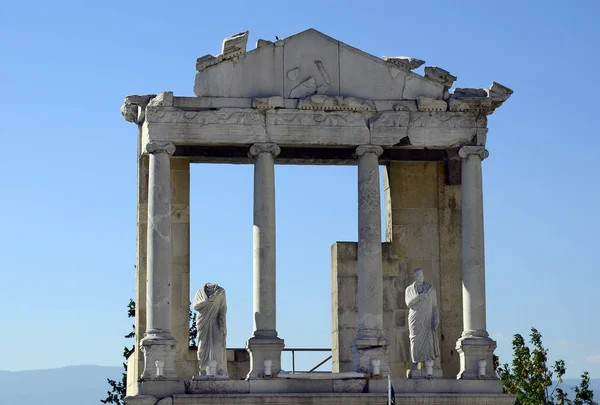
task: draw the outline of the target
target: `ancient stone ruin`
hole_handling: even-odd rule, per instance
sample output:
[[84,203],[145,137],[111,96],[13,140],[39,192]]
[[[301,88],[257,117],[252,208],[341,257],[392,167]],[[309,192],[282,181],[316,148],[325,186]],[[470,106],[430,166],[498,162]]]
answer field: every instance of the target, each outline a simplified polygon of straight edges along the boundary
[[[127,96],[121,110],[124,118],[138,126],[138,200],[136,349],[128,361],[127,404],[240,404],[244,403],[319,404],[384,404],[393,385],[396,403],[483,404],[510,404],[515,398],[504,394],[492,364],[496,343],[488,335],[486,323],[482,179],[482,162],[486,157],[487,117],[513,94],[511,89],[494,82],[489,88],[453,88],[457,77],[440,67],[426,66],[423,75],[413,72],[426,62],[410,57],[375,57],[311,29],[275,42],[259,39],[254,50],[247,51],[248,31],[224,39],[220,55],[207,55],[196,60],[195,97],[177,97],[172,92]],[[276,321],[276,236],[274,180],[276,164],[314,165],[355,165],[358,171],[358,242],[337,242],[332,245],[332,374],[281,374],[281,356],[285,337],[278,335]],[[188,347],[188,314],[190,290],[189,199],[190,163],[246,163],[254,166],[254,325],[243,353],[227,353],[228,371],[221,369],[218,378],[200,374],[197,353]],[[427,350],[412,363],[410,330],[427,322],[436,328],[411,340],[437,343],[436,350]],[[385,166],[386,242],[382,243],[379,166]],[[427,292],[432,291],[428,315],[418,315],[416,302]],[[420,267],[428,282],[411,287],[413,271]]]

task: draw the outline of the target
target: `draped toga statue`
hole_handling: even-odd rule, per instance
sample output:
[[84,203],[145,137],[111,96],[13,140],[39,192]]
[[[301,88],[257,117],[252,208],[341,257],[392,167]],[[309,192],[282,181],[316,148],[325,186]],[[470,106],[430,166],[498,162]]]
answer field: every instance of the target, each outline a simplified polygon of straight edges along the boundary
[[226,350],[226,312],[227,310],[225,289],[213,283],[206,283],[195,295],[193,306],[198,313],[196,321],[198,346],[197,354],[201,371],[205,371],[211,361],[216,361],[216,374],[220,376],[228,376]]
[[409,373],[409,377],[418,370],[418,364],[430,360],[436,361],[440,354],[439,343],[437,333],[437,329],[439,325],[439,318],[436,291],[431,284],[424,281],[424,275],[422,269],[418,268],[412,273],[416,281],[406,288],[405,295],[406,304],[409,309],[409,332],[412,367]]

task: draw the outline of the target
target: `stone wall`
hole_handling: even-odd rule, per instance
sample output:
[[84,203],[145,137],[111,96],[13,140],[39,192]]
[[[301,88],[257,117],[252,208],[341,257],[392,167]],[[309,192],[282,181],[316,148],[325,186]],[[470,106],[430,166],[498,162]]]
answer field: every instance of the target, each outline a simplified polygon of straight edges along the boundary
[[[352,354],[350,349],[352,341],[356,337],[358,312],[356,299],[357,295],[357,242],[337,242],[332,247],[332,372],[341,372],[352,371],[353,367]],[[399,260],[391,255],[391,245],[383,242],[382,246],[383,268],[383,308],[384,328],[389,344],[388,351],[391,371],[393,375],[404,375],[410,361],[407,320],[407,310],[404,300],[404,292],[406,285],[406,271],[401,268]]]
[[136,307],[134,347],[134,353],[128,358],[127,389],[127,395],[138,395],[138,387],[137,380],[143,371],[144,361],[138,350],[140,341],[143,337],[146,330],[146,288],[147,274],[146,270],[147,260],[147,227],[149,162],[148,156],[142,156],[138,153],[138,169],[137,212],[136,257],[136,294],[135,299]]
[[408,276],[407,284],[412,282],[412,270],[419,267],[423,269],[427,281],[434,285],[438,293],[440,316],[439,334],[441,350],[441,366],[445,377],[454,378],[459,372],[459,357],[455,350],[456,342],[462,331],[462,298],[460,185],[447,185],[445,164],[441,162],[394,162],[386,165],[384,190],[386,203],[386,240],[390,242],[392,255],[401,259],[400,264]]
[[[404,300],[404,290],[412,281],[412,271],[418,267],[423,269],[427,281],[433,284],[438,292],[440,319],[439,337],[441,349],[440,364],[445,378],[455,378],[459,370],[459,357],[455,350],[456,342],[462,331],[461,223],[460,185],[448,185],[445,164],[441,162],[393,162],[386,166],[384,188],[386,208],[386,243],[382,244],[384,288],[383,295],[384,326],[389,344],[388,351],[392,376],[405,377],[405,371],[410,365],[410,355],[407,320],[407,310]],[[357,315],[357,243],[339,242],[332,246],[332,359],[334,372],[352,371],[351,344],[356,335]]]
[[171,158],[171,170],[172,214],[171,237],[172,241],[171,264],[172,268],[171,301],[171,332],[177,343],[175,357],[175,369],[179,378],[190,378],[196,369],[190,368],[187,359],[189,340],[190,277],[190,160],[185,158]]

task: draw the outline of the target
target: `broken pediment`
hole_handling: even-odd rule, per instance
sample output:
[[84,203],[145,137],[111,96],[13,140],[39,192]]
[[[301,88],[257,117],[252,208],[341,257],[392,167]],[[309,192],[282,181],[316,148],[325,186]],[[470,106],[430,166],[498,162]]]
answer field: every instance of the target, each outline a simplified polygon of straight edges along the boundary
[[370,100],[416,100],[420,97],[443,100],[447,86],[436,78],[424,77],[409,70],[424,62],[414,58],[379,58],[347,45],[313,29],[310,29],[276,42],[258,40],[256,49],[245,52],[247,34],[241,39],[233,38],[244,44],[233,52],[216,56],[208,55],[198,59],[194,91],[198,97],[236,97],[259,98],[277,96],[287,99],[301,99],[315,95],[334,97],[351,97]]

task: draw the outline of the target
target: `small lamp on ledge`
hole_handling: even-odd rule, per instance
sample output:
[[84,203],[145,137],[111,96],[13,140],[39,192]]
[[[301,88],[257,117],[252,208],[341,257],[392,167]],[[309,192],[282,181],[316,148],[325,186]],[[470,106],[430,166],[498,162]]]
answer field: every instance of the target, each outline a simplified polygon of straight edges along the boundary
[[433,360],[430,359],[425,361],[426,375],[427,378],[431,378],[433,374],[433,370],[434,360]]
[[264,375],[266,376],[270,376],[272,375],[272,371],[271,366],[272,368],[272,360],[264,360]]
[[479,378],[481,378],[485,377],[486,373],[486,367],[487,363],[486,360],[483,359],[478,361],[478,372]]

